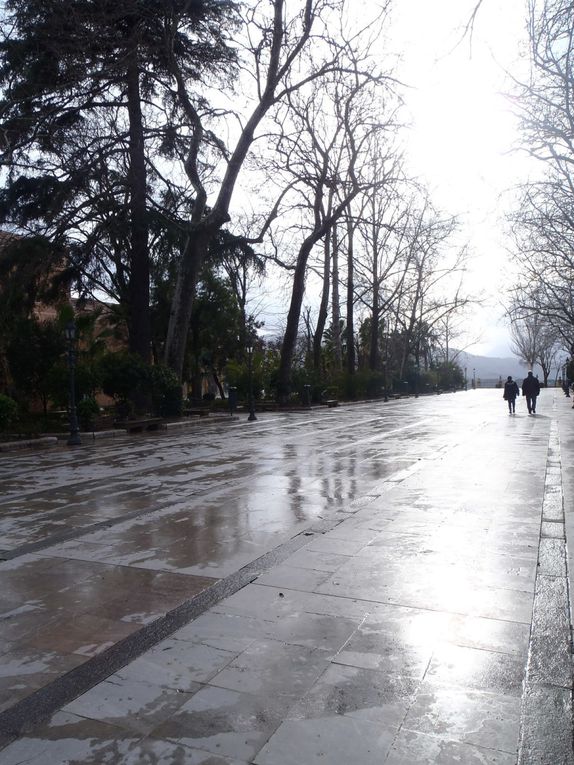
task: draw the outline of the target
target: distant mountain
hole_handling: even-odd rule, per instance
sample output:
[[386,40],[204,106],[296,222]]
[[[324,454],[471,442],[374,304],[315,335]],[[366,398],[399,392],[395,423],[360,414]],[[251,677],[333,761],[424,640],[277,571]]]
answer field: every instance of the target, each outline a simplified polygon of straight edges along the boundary
[[[516,357],[490,357],[474,355],[466,352],[460,352],[455,361],[462,367],[466,367],[466,371],[468,383],[470,384],[474,373],[477,380],[486,381],[496,381],[500,378],[505,381],[508,374],[520,381],[526,376],[529,369],[526,365],[522,364]],[[535,367],[532,371],[542,379],[543,377],[539,367]]]

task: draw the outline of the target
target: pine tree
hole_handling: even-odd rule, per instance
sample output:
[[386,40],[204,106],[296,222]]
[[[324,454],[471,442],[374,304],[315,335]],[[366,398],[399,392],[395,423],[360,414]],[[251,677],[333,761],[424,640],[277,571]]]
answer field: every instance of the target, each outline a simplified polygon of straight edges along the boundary
[[177,152],[172,136],[177,114],[175,70],[190,88],[204,78],[229,66],[234,58],[224,33],[233,20],[233,3],[216,0],[68,0],[7,0],[4,29],[9,31],[0,44],[0,139],[1,161],[8,170],[8,181],[0,197],[0,219],[50,235],[51,240],[67,243],[77,275],[91,274],[90,290],[101,288],[119,300],[128,325],[130,350],[150,360],[150,293],[149,210],[161,175],[155,170],[154,157]]

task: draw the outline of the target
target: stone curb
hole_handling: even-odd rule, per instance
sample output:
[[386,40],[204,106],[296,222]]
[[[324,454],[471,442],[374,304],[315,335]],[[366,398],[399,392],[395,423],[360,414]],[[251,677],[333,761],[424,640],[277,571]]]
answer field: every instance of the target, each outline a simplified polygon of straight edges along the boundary
[[[8,442],[0,442],[0,453],[14,451],[27,448],[44,448],[59,445],[63,445],[68,436],[67,432],[56,436],[47,436],[36,439],[31,439]],[[161,425],[159,431],[166,431],[182,429],[195,426],[199,423],[205,423],[241,421],[243,416],[236,414],[232,415],[222,414],[220,415],[189,418],[184,421],[168,422]],[[80,437],[83,441],[90,442],[124,437],[132,435],[126,430],[113,429],[115,430],[84,432],[80,433]],[[295,407],[257,412],[257,414],[270,414],[286,412],[308,413],[317,410],[326,411],[327,407],[323,404],[315,404],[310,407]],[[374,403],[380,403],[382,399],[368,399],[357,401],[350,401],[340,402],[339,406],[347,406],[364,405]],[[414,397],[414,394],[406,394],[391,400],[387,403],[404,398]],[[419,394],[422,395],[438,395],[436,394]]]
[[0,452],[13,451],[28,448],[40,447],[42,448],[54,446],[58,444],[58,438],[54,436],[48,436],[35,439],[24,439],[16,441],[6,442],[0,442]]
[[541,531],[528,660],[521,707],[521,724],[518,765],[541,765],[546,762],[561,765],[574,765],[574,756],[571,740],[573,710],[572,706],[571,619],[569,599],[564,506],[558,426],[553,421],[550,432],[541,523]]
[[[7,442],[0,442],[0,453],[16,451],[28,448],[45,448],[59,445],[65,446],[69,433],[63,433],[56,436],[46,436],[35,439],[25,439]],[[212,417],[204,417],[183,421],[163,423],[158,432],[163,432],[197,426],[198,424],[241,420],[238,416],[220,415]],[[128,437],[132,435],[126,429],[113,429],[115,430],[84,432],[80,432],[80,439],[86,444],[97,441]]]

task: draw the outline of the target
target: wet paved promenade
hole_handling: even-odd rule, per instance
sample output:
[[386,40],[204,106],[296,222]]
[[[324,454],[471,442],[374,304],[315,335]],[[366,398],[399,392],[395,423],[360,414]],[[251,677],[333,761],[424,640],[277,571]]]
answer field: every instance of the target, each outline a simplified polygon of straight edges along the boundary
[[521,399],[515,416],[508,416],[500,391],[488,390],[296,413],[261,415],[257,422],[202,423],[173,435],[140,436],[78,448],[0,455],[0,558],[0,765],[79,763],[122,765],[337,765],[572,764],[572,676],[567,541],[574,536],[574,412],[560,391],[543,390],[536,417],[529,417]]

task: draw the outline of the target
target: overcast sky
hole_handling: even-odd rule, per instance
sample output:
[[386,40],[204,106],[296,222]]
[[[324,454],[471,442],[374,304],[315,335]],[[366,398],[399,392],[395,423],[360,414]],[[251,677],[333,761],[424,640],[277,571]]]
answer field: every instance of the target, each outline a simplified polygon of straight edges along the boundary
[[478,0],[397,0],[392,42],[402,48],[403,76],[410,86],[406,99],[413,122],[409,142],[412,166],[425,177],[437,205],[449,212],[460,214],[463,224],[463,236],[469,243],[473,257],[472,287],[484,289],[488,306],[476,312],[470,323],[468,341],[481,336],[481,342],[467,349],[473,353],[492,356],[509,354],[509,332],[502,318],[503,289],[512,281],[512,274],[517,265],[509,262],[502,218],[507,197],[503,192],[525,178],[533,169],[524,156],[515,149],[518,143],[517,123],[504,94],[512,88],[506,70],[518,77],[527,70],[527,59],[521,56],[526,47],[524,0],[483,0],[474,23],[472,38],[462,35]]
[[[526,50],[526,0],[482,0],[474,22],[472,36],[464,31],[479,0],[393,0],[392,25],[387,31],[387,40],[381,40],[381,53],[386,67],[390,57],[400,56],[397,74],[406,85],[407,110],[411,124],[405,139],[413,173],[424,179],[435,205],[449,215],[457,214],[461,222],[460,244],[468,244],[472,257],[472,270],[468,278],[469,291],[483,293],[484,305],[467,318],[467,336],[454,343],[476,355],[511,356],[509,331],[503,316],[504,289],[510,285],[519,265],[510,261],[504,232],[504,210],[510,199],[504,192],[526,178],[534,168],[517,149],[519,141],[517,122],[505,95],[512,87],[507,71],[520,78],[528,69]],[[266,284],[266,294],[259,307],[269,333],[277,332],[285,321],[285,299],[278,296],[280,278],[274,288]],[[358,13],[367,16],[386,0],[351,0]]]

